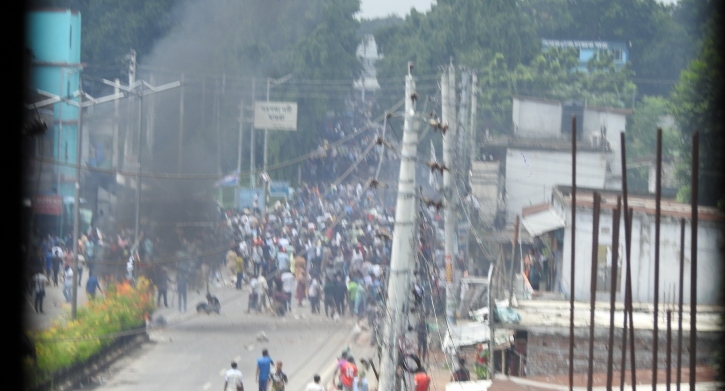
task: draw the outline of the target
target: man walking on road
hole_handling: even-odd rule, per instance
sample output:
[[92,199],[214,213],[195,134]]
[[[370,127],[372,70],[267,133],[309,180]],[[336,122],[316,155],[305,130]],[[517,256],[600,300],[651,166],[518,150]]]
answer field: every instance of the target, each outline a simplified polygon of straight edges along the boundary
[[63,292],[66,302],[70,303],[72,298],[73,276],[73,271],[70,266],[66,266],[64,273],[64,285]]
[[324,387],[320,384],[321,377],[317,374],[315,374],[313,378],[314,381],[307,384],[305,391],[325,391]]
[[270,375],[271,367],[275,362],[269,357],[268,349],[263,349],[262,356],[257,361],[256,377],[255,380],[259,385],[259,391],[267,391],[267,386]]
[[[187,277],[185,273],[180,271],[177,276],[176,281],[176,287],[178,295],[178,304],[179,312],[187,312],[187,292],[188,282]],[[183,301],[183,306],[181,305]]]
[[98,281],[98,280],[95,275],[89,273],[89,275],[86,286],[86,292],[90,299],[95,299],[96,291],[97,288],[103,295],[103,292]]
[[33,277],[34,308],[36,313],[43,313],[43,301],[45,294],[45,287],[48,282],[48,280],[41,270],[38,270],[36,274]]
[[225,382],[223,391],[244,391],[242,380],[242,373],[237,368],[237,363],[232,361],[230,369],[226,371],[225,375]]
[[276,370],[274,373],[270,374],[269,378],[271,382],[271,391],[285,391],[285,386],[288,382],[288,378],[286,374],[282,370],[282,362],[276,362]]

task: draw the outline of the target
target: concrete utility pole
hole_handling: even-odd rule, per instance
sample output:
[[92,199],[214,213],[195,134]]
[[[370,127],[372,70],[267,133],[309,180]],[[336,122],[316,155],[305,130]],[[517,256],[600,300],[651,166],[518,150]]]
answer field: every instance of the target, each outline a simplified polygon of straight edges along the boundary
[[384,338],[383,348],[388,350],[382,357],[380,380],[378,390],[383,391],[393,391],[396,383],[396,371],[398,359],[398,348],[397,344],[398,336],[403,333],[404,308],[408,298],[409,278],[413,268],[412,262],[413,258],[411,243],[415,227],[416,205],[415,170],[418,139],[417,126],[414,120],[415,108],[412,96],[415,90],[415,83],[410,72],[413,64],[409,63],[405,87],[405,113],[399,179],[399,189],[397,199],[393,242],[387,294],[388,300],[387,307],[388,313],[393,315],[386,319],[384,327]]
[[478,93],[477,82],[477,74],[473,71],[471,75],[470,104],[470,122],[469,127],[470,142],[470,155],[469,157],[471,161],[477,160],[478,150],[476,143],[476,135],[477,97]]
[[444,251],[446,272],[446,319],[449,324],[455,324],[456,298],[453,276],[455,271],[453,259],[455,252],[455,236],[456,224],[454,194],[454,178],[452,173],[455,169],[453,161],[454,155],[454,146],[457,129],[455,117],[455,69],[451,61],[447,71],[443,73],[441,85],[442,103],[442,123],[449,126],[443,138],[443,156],[444,164],[450,171],[443,171],[443,191],[446,202],[444,213],[444,231],[445,247]]
[[82,83],[82,78],[79,83],[78,110],[79,110],[78,119],[78,123],[76,135],[76,177],[74,195],[73,235],[73,282],[71,312],[71,318],[76,320],[77,310],[77,295],[78,277],[78,242],[79,238],[80,182],[82,161],[81,157],[82,123],[83,96]]
[[[454,169],[456,180],[456,194],[455,198],[457,205],[465,208],[468,206],[462,204],[461,198],[467,195],[465,191],[468,174],[471,166],[470,162],[469,149],[466,144],[469,140],[470,129],[468,112],[470,92],[470,85],[471,73],[464,68],[461,73],[461,81],[462,87],[458,121],[456,137],[457,141],[457,147],[454,160],[460,161],[455,171]],[[468,247],[466,242],[466,252],[460,252],[461,240],[467,240],[467,238],[458,238],[458,247],[455,254],[462,256],[464,260],[468,260]],[[454,274],[454,286],[457,293],[459,290],[460,280],[463,270],[457,270]],[[468,230],[474,228],[469,225]]]
[[179,113],[179,125],[178,148],[177,172],[181,174],[182,168],[183,144],[184,132],[184,98],[185,87],[184,89],[185,76],[183,72],[181,75],[180,102],[179,103],[180,108]]
[[[293,75],[289,74],[279,79],[275,79],[267,78],[267,86],[266,101],[269,102],[270,100],[270,90],[271,86],[279,85],[291,79]],[[268,175],[268,138],[269,130],[265,128],[264,132],[263,161],[263,173]],[[266,215],[266,208],[269,186],[271,181],[271,177],[269,177],[269,181],[265,184],[264,189],[264,193],[262,205],[261,209],[262,213],[262,217]]]
[[238,202],[240,193],[241,181],[242,152],[243,140],[244,114],[244,102],[240,101],[239,107],[240,113],[238,120],[239,124],[238,147],[237,172],[237,179],[235,196],[235,200],[234,204],[239,207]]
[[[112,165],[116,172],[119,170],[120,157],[119,148],[119,135],[120,105],[120,101],[115,99],[114,104],[113,139],[113,144]],[[114,94],[120,94],[120,89],[114,85]],[[118,78],[113,81],[117,84],[121,84]]]
[[[255,129],[252,121],[250,132],[251,133],[250,138],[250,188],[256,188],[255,148]],[[252,78],[252,102],[254,103],[256,100],[256,78]]]

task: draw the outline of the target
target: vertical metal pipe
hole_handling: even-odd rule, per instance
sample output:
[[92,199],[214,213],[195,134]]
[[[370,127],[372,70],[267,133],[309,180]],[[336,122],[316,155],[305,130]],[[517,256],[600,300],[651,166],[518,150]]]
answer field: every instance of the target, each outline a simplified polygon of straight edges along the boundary
[[[627,278],[628,284],[627,306],[629,313],[628,318],[629,324],[630,356],[632,391],[636,391],[636,366],[635,343],[636,343],[634,334],[633,313],[633,294],[632,287],[631,264],[628,259],[627,266]],[[629,234],[626,238],[627,245],[629,250],[631,246],[631,236],[633,220],[633,209],[629,207],[627,227],[628,225]],[[628,250],[628,258],[630,258],[630,254]]]
[[[623,310],[623,317],[622,340],[620,372],[620,390],[624,390],[627,352],[628,326],[627,296],[627,292],[626,288],[627,284],[626,278],[626,272],[625,275],[625,293],[623,303],[624,303]],[[625,210],[625,226],[628,224],[626,216],[627,214]],[[627,260],[623,260],[623,264],[624,262]]]
[[666,315],[667,328],[666,337],[666,383],[666,387],[667,391],[670,391],[671,375],[671,347],[672,341],[671,318],[671,314],[672,316],[671,310],[667,310]]
[[679,274],[679,286],[678,309],[678,339],[677,362],[676,385],[676,390],[680,391],[682,363],[683,331],[683,311],[684,289],[684,264],[685,242],[685,230],[686,222],[684,218],[681,218],[680,223],[680,251]]
[[597,276],[599,237],[599,227],[601,200],[601,195],[597,192],[593,192],[594,204],[594,209],[592,235],[592,249],[590,291],[590,315],[589,350],[589,355],[587,377],[587,390],[591,391],[593,386],[594,339],[595,323],[595,310],[596,298]]
[[617,196],[617,204],[616,208],[613,212],[613,227],[612,262],[611,276],[610,299],[610,316],[609,331],[606,387],[607,391],[612,391],[612,385],[613,358],[614,344],[614,322],[615,304],[618,285],[618,265],[620,225],[621,209],[621,196]]
[[572,116],[571,125],[572,123],[572,169],[571,210],[572,219],[571,226],[571,258],[570,291],[570,324],[569,347],[569,390],[573,391],[574,361],[574,325],[575,279],[575,265],[576,209],[576,129],[576,116]]
[[659,304],[660,250],[660,235],[661,213],[661,182],[662,160],[662,129],[657,127],[656,144],[656,160],[655,209],[655,238],[654,261],[654,311],[653,315],[654,321],[653,327],[652,372],[652,390],[656,391],[657,385],[658,370],[659,322],[658,316]]
[[510,267],[509,280],[509,305],[511,306],[514,304],[512,303],[514,296],[514,265],[515,259],[516,245],[518,241],[520,221],[520,218],[517,214],[514,225],[514,229],[512,241],[512,254]]
[[696,361],[696,336],[697,332],[696,322],[697,314],[696,310],[697,302],[697,243],[698,218],[699,168],[699,131],[695,131],[692,137],[691,188],[691,281],[690,286],[691,290],[690,295],[690,332],[689,330],[690,339],[689,386],[691,391],[695,389]]
[[[628,205],[627,169],[626,160],[626,145],[625,134],[622,130],[620,134],[621,162],[622,170],[622,181],[623,203],[625,218],[626,271],[625,284],[625,325],[623,341],[622,382],[622,388],[624,384],[625,361],[624,360],[626,354],[627,340],[630,339],[631,355],[630,361],[632,370],[632,382],[631,386],[634,391],[636,388],[636,362],[634,352],[634,334],[632,316],[632,304],[631,257],[631,231],[632,229],[633,211]],[[627,338],[627,331],[629,331],[629,338]],[[627,328],[627,322],[629,323]]]

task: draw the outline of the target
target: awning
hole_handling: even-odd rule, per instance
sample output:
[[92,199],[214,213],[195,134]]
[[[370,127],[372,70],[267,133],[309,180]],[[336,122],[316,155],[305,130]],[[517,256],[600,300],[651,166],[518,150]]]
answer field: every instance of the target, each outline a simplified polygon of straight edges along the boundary
[[521,219],[523,226],[532,237],[536,237],[548,232],[565,227],[565,220],[557,214],[551,207],[550,207],[543,210],[528,214],[522,214],[522,219]]
[[[474,322],[464,324],[448,325],[446,334],[442,346],[442,351],[450,351],[454,348],[458,348],[464,346],[473,346],[479,343],[484,343],[490,341],[490,329],[488,323],[483,323]],[[494,342],[497,347],[503,344],[507,346],[513,341],[513,331],[505,329],[497,329],[495,332],[495,338]]]

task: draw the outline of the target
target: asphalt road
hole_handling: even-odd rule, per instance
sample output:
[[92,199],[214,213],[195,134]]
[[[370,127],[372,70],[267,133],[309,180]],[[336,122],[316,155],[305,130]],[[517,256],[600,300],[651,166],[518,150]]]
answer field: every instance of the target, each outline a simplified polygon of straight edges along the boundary
[[[230,366],[232,360],[237,362],[242,372],[246,391],[255,391],[259,388],[255,382],[256,359],[261,356],[262,349],[267,348],[273,361],[283,361],[283,369],[290,379],[286,389],[290,391],[302,391],[316,373],[323,377],[323,383],[329,383],[336,359],[346,346],[350,346],[354,357],[372,357],[372,350],[353,335],[354,321],[350,318],[334,321],[322,315],[312,315],[307,307],[300,308],[294,303],[293,312],[284,317],[274,317],[268,314],[246,314],[247,299],[246,291],[236,291],[230,287],[217,289],[216,295],[223,301],[221,315],[197,315],[190,312],[181,318],[170,302],[170,309],[162,308],[155,314],[169,318],[167,327],[150,332],[151,341],[138,350],[118,361],[82,389],[123,391],[130,390],[221,390],[224,384],[223,374]],[[265,332],[268,341],[260,341],[257,337],[260,332]],[[189,309],[193,311],[196,301],[189,301]],[[371,372],[367,378],[375,379]]]

